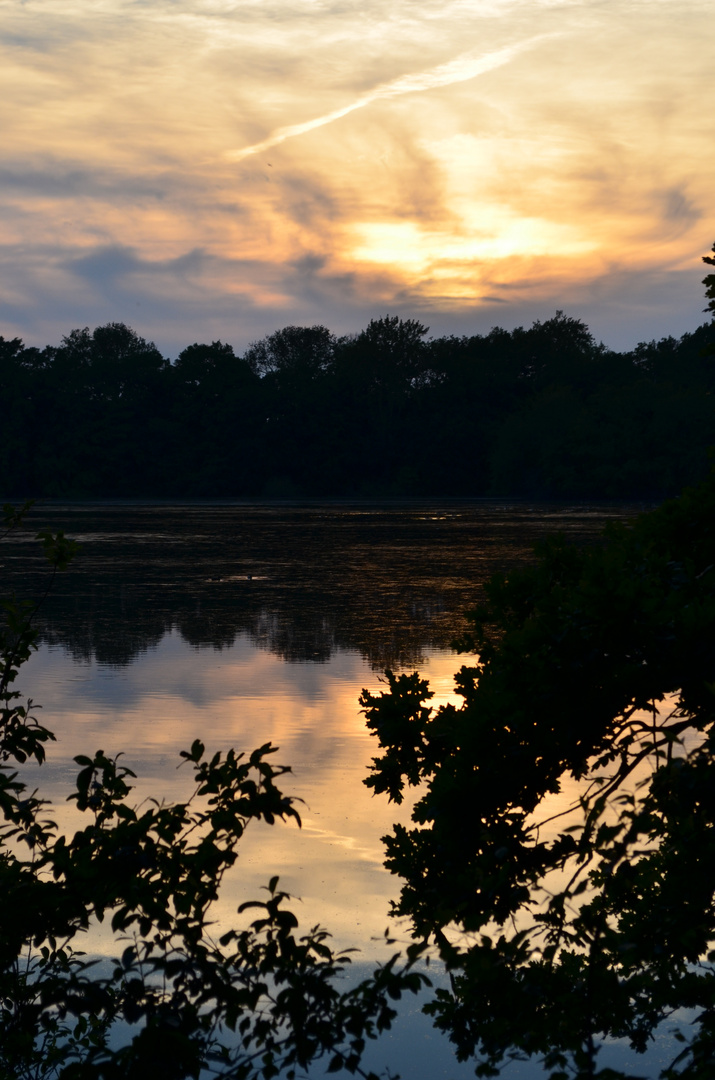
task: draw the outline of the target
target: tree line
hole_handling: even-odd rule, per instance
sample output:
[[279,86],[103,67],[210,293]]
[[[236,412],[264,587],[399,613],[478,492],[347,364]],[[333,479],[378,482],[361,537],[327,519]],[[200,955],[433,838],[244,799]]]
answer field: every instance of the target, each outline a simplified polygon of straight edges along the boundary
[[242,356],[223,341],[189,345],[172,361],[123,322],[71,331],[58,346],[25,347],[21,339],[0,339],[0,393],[4,406],[4,436],[0,450],[0,486],[7,497],[275,497],[472,496],[564,498],[662,498],[706,474],[706,451],[715,430],[715,329],[712,319],[685,335],[641,343],[629,352],[616,352],[597,342],[584,322],[557,312],[553,318],[509,331],[496,327],[485,335],[428,337],[428,328],[416,320],[390,316],[374,319],[358,334],[338,338],[326,326],[288,326],[249,346]]

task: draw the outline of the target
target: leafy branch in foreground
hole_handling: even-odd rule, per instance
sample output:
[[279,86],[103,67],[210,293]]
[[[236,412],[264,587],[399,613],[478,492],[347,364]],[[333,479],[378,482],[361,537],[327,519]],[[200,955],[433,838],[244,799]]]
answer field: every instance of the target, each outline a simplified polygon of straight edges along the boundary
[[[231,751],[208,758],[199,739],[181,757],[195,772],[195,793],[185,803],[165,804],[153,800],[139,808],[129,805],[131,771],[102,752],[75,758],[80,770],[72,798],[91,821],[71,837],[60,835],[43,802],[30,792],[11,762],[43,761],[52,732],[38,724],[11,684],[36,644],[31,622],[35,607],[8,600],[3,604],[0,765],[0,1076],[22,1080],[128,1080],[153,1074],[167,1080],[203,1075],[244,1080],[294,1075],[315,1060],[327,1057],[329,1068],[367,1076],[360,1064],[365,1042],[391,1026],[395,1013],[391,1001],[422,986],[423,977],[393,958],[356,987],[341,992],[338,982],[351,958],[330,948],[328,934],[318,926],[299,936],[297,920],[273,876],[265,899],[240,906],[239,927],[213,940],[211,911],[226,872],[236,861],[239,841],[251,821],[301,820],[292,801],[276,784],[290,769],[270,763],[276,749],[268,743],[246,756]],[[88,956],[77,947],[83,933],[107,922],[118,957]],[[40,537],[54,574],[74,554],[71,541],[43,532]],[[6,508],[6,524],[15,528],[25,515]]]
[[538,546],[535,566],[492,579],[484,608],[473,616],[473,630],[456,647],[479,654],[455,676],[463,703],[431,709],[429,684],[418,675],[387,675],[389,691],[376,695],[363,691],[361,702],[382,750],[366,783],[399,804],[407,785],[424,785],[409,829],[397,825],[386,839],[388,867],[404,881],[395,912],[410,919],[416,939],[435,942],[451,974],[451,989],[438,991],[427,1009],[455,1044],[459,1059],[477,1058],[477,1076],[495,1075],[508,1060],[540,1057],[553,1079],[626,1076],[598,1064],[603,1036],[626,1039],[635,1053],[643,1052],[665,1021],[689,1009],[693,1024],[675,1033],[684,1046],[663,1077],[702,1080],[715,1074],[715,512],[714,473],[708,481],[628,525],[610,525],[600,546],[580,551],[557,538]]

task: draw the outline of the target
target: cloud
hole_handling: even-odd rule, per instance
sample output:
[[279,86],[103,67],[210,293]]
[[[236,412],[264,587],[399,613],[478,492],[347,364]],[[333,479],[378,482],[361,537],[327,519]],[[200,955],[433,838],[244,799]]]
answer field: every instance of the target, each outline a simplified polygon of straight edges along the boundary
[[686,332],[704,321],[700,265],[654,269],[646,264],[638,268],[616,260],[599,273],[565,282],[563,273],[537,260],[516,269],[514,281],[487,275],[473,295],[457,301],[423,292],[423,283],[403,279],[389,267],[360,269],[332,264],[318,249],[284,264],[188,251],[176,259],[154,260],[129,247],[98,245],[92,252],[39,246],[31,251],[0,246],[0,279],[13,282],[14,295],[0,294],[0,332],[6,337],[22,336],[31,345],[56,344],[71,328],[122,320],[173,357],[193,341],[225,340],[241,352],[250,342],[289,324],[324,324],[339,335],[359,331],[376,315],[389,314],[422,319],[435,335],[486,333],[494,324],[509,328],[549,317],[558,307],[587,322],[597,338],[616,348],[630,348],[639,340]]
[[122,319],[169,351],[195,340],[229,339],[237,348],[287,324],[325,323],[340,333],[360,330],[375,313],[422,317],[437,332],[475,332],[495,323],[519,324],[568,306],[610,342],[631,342],[667,326],[676,334],[701,317],[700,256],[715,240],[712,203],[715,100],[711,55],[712,0],[590,0],[270,0],[38,0],[23,5],[0,0],[8,34],[0,42],[0,96],[5,104],[0,184],[0,330],[43,344],[75,327]]
[[117,282],[131,275],[147,273],[154,277],[158,274],[174,277],[184,277],[201,273],[205,254],[197,248],[173,259],[161,260],[145,260],[133,249],[120,245],[108,245],[95,248],[89,253],[65,261],[68,269],[97,287],[116,286]]
[[473,50],[461,54],[452,60],[421,72],[411,73],[381,84],[346,105],[306,122],[279,128],[263,141],[239,150],[227,151],[228,159],[237,162],[255,154],[262,153],[290,139],[327,125],[377,101],[429,90],[468,81],[504,65],[548,38],[554,38],[555,34],[538,34],[526,40],[486,54]]
[[117,170],[112,171],[98,167],[90,169],[83,165],[74,165],[60,159],[48,158],[37,163],[22,161],[11,164],[6,160],[0,167],[0,191],[25,196],[31,195],[64,199],[87,197],[126,202],[138,198],[149,198],[160,199],[165,195],[167,176],[163,180],[148,176],[129,176]]
[[667,221],[682,223],[689,225],[703,217],[702,212],[681,188],[675,187],[663,193],[664,215]]

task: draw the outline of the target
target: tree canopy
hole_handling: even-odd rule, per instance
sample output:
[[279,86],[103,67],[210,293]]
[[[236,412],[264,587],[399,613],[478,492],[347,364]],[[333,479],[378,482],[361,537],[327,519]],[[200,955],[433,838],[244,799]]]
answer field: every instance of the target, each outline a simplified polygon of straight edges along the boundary
[[[710,273],[703,279],[703,283],[706,287],[706,296],[708,300],[707,310],[715,315],[715,273]],[[708,255],[703,257],[703,261],[708,265],[715,266],[715,258]],[[715,254],[715,243],[712,249]]]
[[9,497],[77,497],[434,496],[521,496],[549,498],[663,498],[704,475],[705,451],[715,432],[715,326],[711,320],[683,336],[642,342],[629,352],[616,352],[597,342],[582,320],[560,312],[529,327],[495,328],[487,333],[429,338],[425,324],[393,315],[372,319],[360,333],[338,338],[324,325],[285,327],[250,345],[242,356],[222,340],[188,345],[171,363],[156,347],[121,322],[70,331],[58,347],[25,348],[20,338],[0,339],[0,384],[6,415],[0,462],[3,494]]
[[387,865],[403,882],[394,913],[409,918],[415,939],[435,944],[451,975],[451,989],[437,992],[428,1009],[454,1042],[459,1059],[477,1057],[477,1076],[495,1075],[510,1058],[540,1057],[553,1079],[627,1076],[598,1064],[602,1037],[625,1039],[635,1053],[643,1051],[666,1020],[688,1009],[693,1027],[664,1077],[704,1080],[715,1071],[715,622],[715,471],[709,479],[628,525],[609,525],[600,546],[579,550],[557,537],[538,546],[535,565],[492,579],[484,606],[473,614],[473,631],[457,647],[477,657],[458,671],[455,682],[463,703],[431,709],[429,683],[418,675],[388,675],[388,690],[376,695],[364,691],[361,701],[382,750],[366,783],[399,804],[408,785],[421,787],[411,827],[396,826],[386,841]]

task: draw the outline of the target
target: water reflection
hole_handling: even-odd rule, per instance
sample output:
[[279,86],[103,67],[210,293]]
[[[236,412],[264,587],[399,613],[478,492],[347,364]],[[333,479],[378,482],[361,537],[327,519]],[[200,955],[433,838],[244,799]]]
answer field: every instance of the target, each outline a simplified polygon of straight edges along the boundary
[[[301,898],[301,915],[309,926],[319,922],[329,926],[342,946],[359,944],[364,953],[382,952],[378,940],[388,923],[388,909],[395,885],[382,866],[382,837],[397,819],[409,816],[409,804],[399,810],[372,796],[362,783],[375,750],[358,709],[357,697],[363,684],[379,690],[379,676],[355,653],[336,652],[329,664],[288,664],[241,635],[230,650],[196,652],[175,631],[141,655],[129,669],[110,668],[95,661],[69,660],[64,650],[44,644],[24,668],[20,687],[43,705],[42,719],[58,734],[45,765],[34,769],[33,781],[54,804],[64,829],[76,828],[80,816],[66,797],[77,770],[72,757],[101,748],[108,754],[124,753],[124,763],[136,772],[134,798],[185,799],[192,793],[191,771],[178,767],[178,752],[199,736],[210,751],[234,747],[248,751],[268,741],[281,748],[275,759],[293,769],[283,788],[302,801],[300,833],[293,825],[252,826],[242,843],[238,869],[218,910],[218,917],[228,925],[240,900],[254,898],[273,872],[280,873],[282,886]],[[455,660],[451,653],[435,653],[425,658],[425,667],[441,702],[450,697]]]
[[[73,812],[64,802],[75,755],[101,749],[110,754],[125,752],[127,764],[137,772],[137,797],[185,798],[190,790],[190,772],[176,769],[177,755],[199,735],[211,749],[251,749],[269,741],[280,747],[280,760],[294,769],[290,791],[305,800],[303,832],[298,843],[290,828],[255,830],[242,848],[241,887],[254,892],[278,867],[288,889],[303,897],[310,921],[327,923],[346,945],[355,943],[356,927],[363,943],[383,931],[394,883],[383,870],[381,836],[391,828],[396,811],[383,800],[373,799],[362,783],[375,752],[356,703],[362,686],[377,690],[383,666],[420,666],[443,701],[453,692],[453,673],[460,663],[446,647],[490,573],[529,559],[532,541],[558,524],[584,543],[598,532],[604,517],[624,509],[506,507],[495,504],[436,506],[127,506],[65,505],[35,511],[36,526],[64,527],[83,547],[69,573],[61,575],[40,614],[43,647],[22,673],[22,689],[44,705],[43,719],[60,738],[42,772],[42,790],[59,804],[68,823]],[[6,575],[27,593],[41,590],[42,562],[26,532],[4,553]]]
[[[65,801],[77,770],[72,757],[101,748],[110,755],[121,752],[136,774],[135,799],[186,799],[192,788],[189,770],[177,768],[178,752],[200,736],[210,749],[250,749],[269,741],[281,747],[276,759],[293,767],[284,789],[303,800],[303,829],[281,825],[248,829],[237,865],[216,909],[217,934],[235,922],[237,904],[256,895],[274,872],[280,875],[282,887],[301,898],[298,912],[304,925],[328,925],[340,947],[359,946],[361,961],[386,955],[383,935],[397,884],[384,869],[381,837],[410,812],[374,798],[362,783],[375,750],[356,704],[362,686],[377,690],[383,667],[419,667],[430,680],[437,705],[453,696],[453,675],[460,662],[447,647],[490,574],[530,559],[533,541],[558,527],[582,543],[594,539],[606,518],[627,516],[636,508],[478,506],[59,506],[37,510],[30,529],[2,551],[5,586],[37,597],[43,589],[43,563],[29,539],[41,525],[64,529],[84,545],[75,565],[59,581],[41,613],[41,648],[23,670],[19,687],[43,705],[42,720],[59,736],[43,768],[30,767],[41,794],[53,800],[59,824],[67,830],[77,826],[77,811]],[[448,1047],[410,1003],[401,1029],[375,1048],[370,1064],[389,1067],[415,1080],[474,1075],[472,1065],[457,1066]],[[536,1066],[513,1067],[513,1077],[543,1076]],[[86,948],[112,947],[88,940]]]
[[[238,636],[231,649],[195,651],[176,630],[126,668],[108,667],[95,660],[71,660],[62,648],[45,644],[23,670],[23,687],[45,705],[42,717],[59,735],[46,765],[31,770],[43,796],[52,798],[59,824],[67,831],[77,826],[78,813],[65,799],[77,771],[73,755],[102,747],[109,754],[124,751],[124,760],[137,774],[134,799],[184,799],[191,793],[190,772],[177,766],[177,753],[199,735],[210,749],[251,748],[269,739],[281,747],[276,759],[293,767],[283,787],[303,800],[301,831],[291,825],[250,827],[241,843],[240,857],[215,910],[217,935],[236,923],[236,907],[244,900],[257,897],[271,874],[279,872],[282,886],[301,899],[295,908],[305,928],[320,923],[330,928],[340,947],[358,947],[356,977],[367,973],[366,963],[393,953],[382,938],[398,883],[383,869],[381,836],[409,816],[410,804],[398,809],[371,795],[362,783],[375,749],[356,706],[360,686],[379,689],[378,674],[356,653],[336,652],[326,664],[288,663],[252,642],[247,635]],[[464,1080],[473,1074],[473,1064],[457,1064],[448,1043],[419,1011],[419,1002],[406,1001],[394,1031],[369,1049],[367,1064],[377,1072],[388,1066],[406,1080]],[[422,668],[436,694],[436,705],[453,698],[453,674],[459,662],[451,652],[426,654]],[[666,1032],[634,1066],[635,1073],[655,1076],[674,1053],[672,1032]],[[508,1074],[514,1080],[543,1080],[544,1072],[535,1062],[510,1066]],[[117,952],[115,942],[90,933],[82,946],[90,952]],[[625,1067],[625,1048],[614,1043],[602,1063]],[[405,927],[390,925],[391,933],[406,944]],[[562,792],[561,800],[571,801],[574,792]]]
[[[594,539],[606,518],[628,516],[636,507],[536,507],[485,503],[438,505],[330,505],[294,506],[236,505],[213,506],[61,505],[36,509],[31,525],[61,528],[81,542],[82,552],[67,574],[61,576],[41,613],[43,640],[63,647],[73,658],[126,667],[173,630],[193,648],[227,649],[241,636],[288,661],[326,662],[339,650],[355,651],[377,669],[420,665],[427,650],[444,649],[463,626],[464,612],[478,603],[483,583],[490,575],[531,557],[532,544],[545,533],[560,529],[581,543]],[[37,596],[42,590],[42,559],[31,544],[29,530],[5,549],[3,573],[7,582]]]

